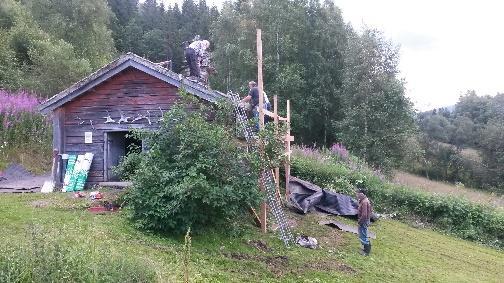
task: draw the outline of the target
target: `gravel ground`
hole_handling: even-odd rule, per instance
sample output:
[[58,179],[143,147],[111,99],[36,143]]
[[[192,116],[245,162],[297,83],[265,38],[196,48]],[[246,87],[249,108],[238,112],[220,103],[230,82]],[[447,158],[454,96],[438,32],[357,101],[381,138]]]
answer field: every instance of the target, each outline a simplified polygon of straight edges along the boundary
[[50,176],[49,174],[37,176],[27,171],[25,168],[18,164],[10,164],[4,171],[0,172],[0,193],[11,193],[34,192],[40,192],[40,190],[45,181],[50,180]]

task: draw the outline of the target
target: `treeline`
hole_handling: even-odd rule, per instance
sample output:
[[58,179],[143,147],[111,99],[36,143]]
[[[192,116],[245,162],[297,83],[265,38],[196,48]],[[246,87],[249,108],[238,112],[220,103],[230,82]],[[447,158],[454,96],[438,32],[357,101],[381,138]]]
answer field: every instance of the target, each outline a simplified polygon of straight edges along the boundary
[[424,174],[431,178],[463,183],[470,186],[495,190],[504,192],[504,94],[498,94],[494,97],[488,96],[478,96],[475,91],[467,91],[459,100],[452,110],[443,108],[417,114],[417,122],[422,134],[419,140],[420,147],[423,152],[423,158],[410,164],[410,168],[417,173]]
[[263,29],[264,74],[265,90],[270,95],[279,95],[281,106],[290,98],[292,106],[292,126],[297,143],[327,145],[337,142],[343,143],[354,153],[376,167],[388,169],[401,163],[407,151],[405,142],[414,129],[412,105],[404,94],[404,83],[398,76],[399,49],[378,31],[369,28],[358,32],[343,20],[341,10],[330,1],[306,0],[294,1],[238,0],[225,2],[221,10],[207,6],[205,1],[184,0],[181,6],[166,7],[155,0],[147,0],[141,3],[137,0],[3,0],[0,5],[0,88],[13,89],[26,88],[47,96],[54,94],[103,65],[120,53],[133,52],[154,61],[172,60],[174,71],[180,72],[183,60],[182,42],[191,39],[196,35],[210,39],[217,74],[211,78],[211,87],[223,91],[233,90],[245,94],[247,82],[256,78],[256,28]]
[[106,64],[121,53],[132,52],[155,61],[173,60],[175,71],[180,71],[183,62],[181,42],[192,39],[196,33],[208,39],[211,20],[218,17],[217,7],[209,8],[203,0],[196,4],[192,1],[184,1],[182,7],[175,6],[166,8],[154,0],[147,0],[140,4],[138,0],[77,0],[73,1],[61,0],[1,0],[0,5],[0,88],[15,90],[23,88],[35,91],[45,97],[53,95]]

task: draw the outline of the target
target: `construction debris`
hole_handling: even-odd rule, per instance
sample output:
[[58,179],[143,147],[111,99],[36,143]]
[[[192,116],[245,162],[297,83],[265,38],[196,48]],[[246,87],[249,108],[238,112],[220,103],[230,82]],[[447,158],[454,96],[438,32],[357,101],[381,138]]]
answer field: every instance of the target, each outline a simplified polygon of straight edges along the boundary
[[[352,232],[350,233],[358,234],[358,227],[356,226],[349,225],[333,220],[325,220],[318,223],[321,225],[327,225],[331,227],[339,229],[346,232]],[[376,239],[376,236],[374,232],[368,231],[367,234],[369,238]]]
[[0,172],[0,193],[27,193],[40,192],[43,185],[46,180],[50,179],[49,175],[36,176],[25,169],[22,165],[18,164],[11,164],[2,172]]
[[318,242],[315,238],[304,235],[301,235],[296,238],[296,243],[301,246],[304,247],[312,249],[316,249],[318,246]]

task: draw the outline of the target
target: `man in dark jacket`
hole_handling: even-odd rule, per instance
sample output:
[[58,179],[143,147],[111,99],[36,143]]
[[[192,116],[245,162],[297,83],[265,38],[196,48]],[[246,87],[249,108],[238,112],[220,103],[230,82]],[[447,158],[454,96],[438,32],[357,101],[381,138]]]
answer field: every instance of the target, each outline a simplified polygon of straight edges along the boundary
[[366,195],[366,191],[360,188],[357,192],[357,198],[359,203],[358,208],[358,223],[359,225],[358,230],[359,234],[359,238],[361,242],[364,247],[360,254],[367,256],[371,253],[371,244],[369,239],[367,235],[368,227],[370,223],[370,219],[372,214],[372,208],[370,203]]
[[[246,102],[250,103],[252,110],[253,115],[255,120],[256,120],[256,130],[259,130],[259,110],[258,106],[259,102],[259,90],[255,81],[250,81],[248,85],[249,87],[249,91],[248,95],[241,100],[241,102]],[[265,109],[271,112],[271,108],[269,100],[265,93],[263,91],[263,109]],[[265,116],[265,123],[269,122],[268,121],[267,116]]]

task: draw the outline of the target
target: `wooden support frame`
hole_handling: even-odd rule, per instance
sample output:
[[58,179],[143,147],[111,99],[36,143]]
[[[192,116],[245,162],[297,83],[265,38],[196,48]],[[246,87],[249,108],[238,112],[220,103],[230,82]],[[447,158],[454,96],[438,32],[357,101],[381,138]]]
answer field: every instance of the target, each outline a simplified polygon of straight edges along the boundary
[[[285,153],[286,157],[285,166],[285,197],[287,201],[290,193],[289,185],[290,175],[291,144],[294,140],[294,136],[291,136],[290,129],[290,101],[287,99],[286,106],[287,114],[285,118],[278,115],[278,98],[276,94],[273,98],[273,112],[264,109],[263,83],[262,62],[262,34],[260,29],[257,29],[257,49],[258,71],[258,78],[259,104],[259,130],[264,129],[264,114],[272,118],[275,124],[275,133],[278,134],[279,128],[279,122],[282,121],[287,125],[284,139],[286,152]],[[261,205],[261,210],[259,220],[261,227],[261,231],[265,233],[267,230],[267,206],[264,201]],[[273,170],[277,195],[280,199],[280,171],[278,167]],[[263,143],[260,143],[260,154],[263,155],[264,153]],[[265,192],[265,188],[262,185],[261,179],[259,180],[259,184],[261,191]],[[260,178],[263,177],[261,172]]]

